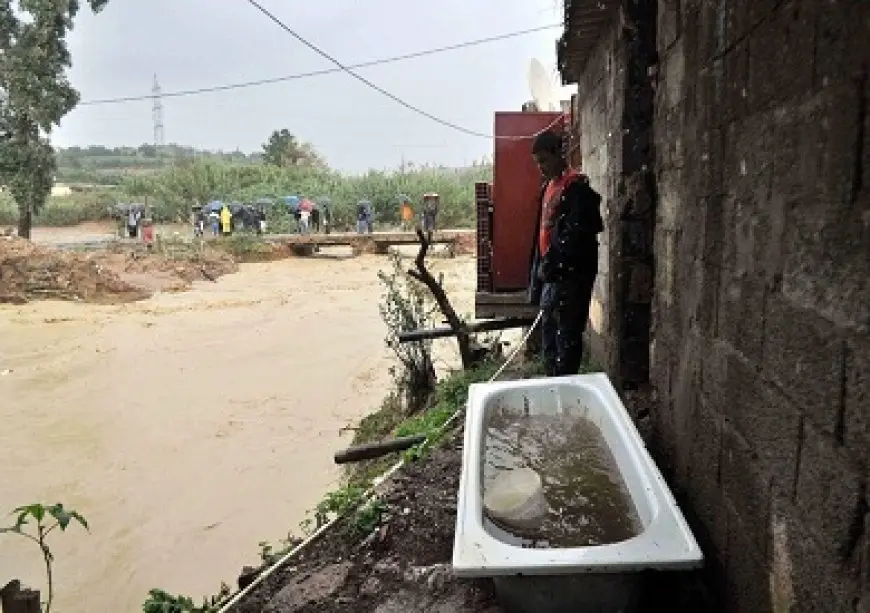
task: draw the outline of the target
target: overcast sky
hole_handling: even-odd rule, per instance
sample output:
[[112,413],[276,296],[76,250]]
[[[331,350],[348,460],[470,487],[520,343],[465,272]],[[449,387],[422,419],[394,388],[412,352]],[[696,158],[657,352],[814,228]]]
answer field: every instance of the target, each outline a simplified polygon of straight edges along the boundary
[[[74,64],[70,78],[86,100],[149,94],[155,72],[164,92],[269,78],[334,66],[290,36],[244,0],[111,0],[107,8],[96,16],[84,9],[69,40]],[[492,152],[492,141],[462,134],[415,114],[345,74],[339,73],[231,91],[163,99],[165,141],[209,149],[257,151],[273,129],[285,128],[314,145],[336,169],[355,172],[371,168],[394,167],[404,160],[461,166]],[[261,4],[303,36],[344,63],[363,62],[560,22],[562,0],[437,0],[429,3],[404,0],[321,0],[309,3],[292,0],[260,0]],[[537,56],[555,76],[555,41],[561,31],[557,29],[386,65],[358,69],[361,74],[384,89],[441,118],[476,131],[491,133],[494,110],[517,110],[530,97],[527,78],[530,59]],[[78,106],[52,135],[55,145],[137,145],[153,141],[151,100],[108,105]]]

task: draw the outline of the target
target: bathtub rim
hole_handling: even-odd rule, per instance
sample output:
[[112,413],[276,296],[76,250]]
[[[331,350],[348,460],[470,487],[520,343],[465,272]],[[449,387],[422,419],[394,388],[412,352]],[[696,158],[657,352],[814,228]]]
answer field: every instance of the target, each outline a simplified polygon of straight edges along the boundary
[[[638,572],[648,570],[687,570],[703,566],[703,555],[671,492],[611,382],[604,372],[563,377],[473,384],[469,389],[466,408],[462,467],[459,488],[452,563],[454,575],[461,577],[489,577],[509,575],[549,575]],[[603,396],[606,403],[614,408],[607,412],[626,436],[634,468],[644,474],[649,485],[644,492],[647,502],[654,511],[650,523],[636,536],[618,543],[575,548],[531,549],[510,545],[489,534],[483,526],[482,498],[473,494],[480,491],[481,454],[476,452],[482,445],[484,420],[483,409],[489,397],[503,391],[539,388],[553,384],[589,387]]]

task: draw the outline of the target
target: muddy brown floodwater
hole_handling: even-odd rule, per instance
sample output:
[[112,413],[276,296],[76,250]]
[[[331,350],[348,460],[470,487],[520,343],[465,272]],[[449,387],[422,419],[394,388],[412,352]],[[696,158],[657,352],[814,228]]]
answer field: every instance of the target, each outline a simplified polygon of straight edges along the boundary
[[[87,516],[92,533],[74,529],[53,536],[57,584],[56,608],[59,613],[138,612],[150,587],[199,596],[216,591],[221,580],[232,583],[241,566],[257,558],[259,540],[276,541],[295,529],[306,513],[339,478],[331,454],[349,442],[338,430],[377,407],[388,388],[391,359],[384,345],[384,328],[377,311],[381,290],[376,273],[389,265],[385,257],[367,256],[353,259],[297,258],[266,264],[243,265],[241,271],[183,293],[161,294],[142,302],[117,306],[46,302],[0,307],[0,514],[30,501],[62,502]],[[33,587],[44,587],[41,558],[33,543],[7,536],[0,538],[0,586],[13,577]],[[466,313],[474,290],[473,258],[432,259],[432,270],[445,272],[446,285]],[[441,351],[450,360],[450,348]]]

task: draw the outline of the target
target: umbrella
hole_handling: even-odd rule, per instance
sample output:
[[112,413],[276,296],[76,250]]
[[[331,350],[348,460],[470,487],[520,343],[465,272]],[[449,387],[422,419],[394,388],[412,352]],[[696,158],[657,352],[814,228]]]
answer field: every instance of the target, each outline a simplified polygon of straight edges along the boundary
[[224,204],[220,201],[215,200],[215,201],[210,202],[208,205],[208,210],[211,212],[219,212],[221,209],[223,205]]
[[308,212],[312,211],[314,207],[314,203],[310,200],[305,198],[299,202],[298,209],[304,211],[308,211]]
[[265,197],[261,198],[259,198],[254,201],[254,204],[260,206],[269,206],[273,205],[274,201],[271,198]]
[[299,203],[299,196],[285,196],[284,199],[285,204],[290,212],[294,212],[298,209]]

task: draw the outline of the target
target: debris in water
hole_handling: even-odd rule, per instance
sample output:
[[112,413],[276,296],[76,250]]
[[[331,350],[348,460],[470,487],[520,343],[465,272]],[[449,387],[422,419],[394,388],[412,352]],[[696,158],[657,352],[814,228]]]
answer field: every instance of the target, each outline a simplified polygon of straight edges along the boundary
[[484,482],[484,498],[505,473],[525,469],[541,475],[543,495],[549,508],[534,533],[508,525],[507,521],[485,521],[487,528],[503,538],[524,546],[555,548],[590,546],[620,542],[638,534],[641,526],[637,512],[611,452],[597,426],[585,418],[570,414],[552,415],[524,415],[522,409],[493,411],[488,417],[485,445]]

